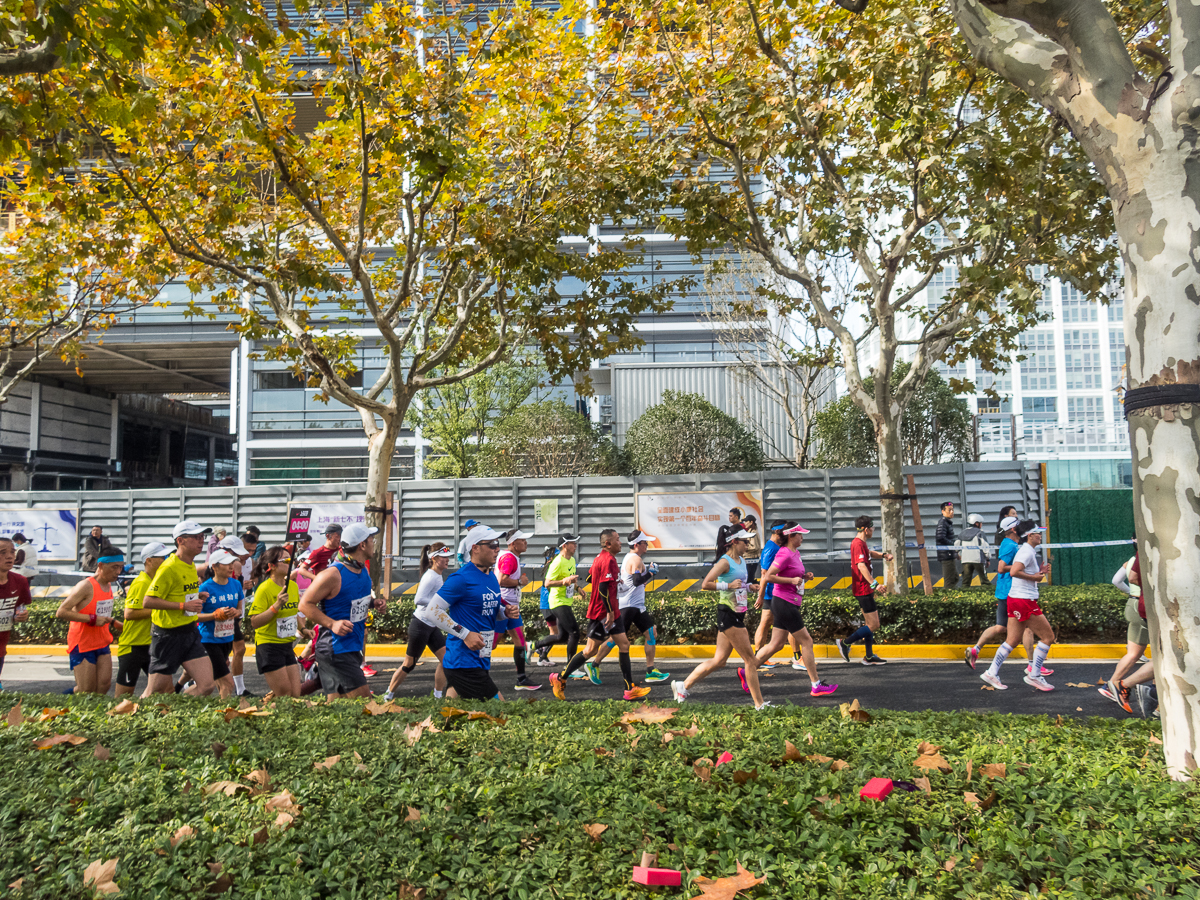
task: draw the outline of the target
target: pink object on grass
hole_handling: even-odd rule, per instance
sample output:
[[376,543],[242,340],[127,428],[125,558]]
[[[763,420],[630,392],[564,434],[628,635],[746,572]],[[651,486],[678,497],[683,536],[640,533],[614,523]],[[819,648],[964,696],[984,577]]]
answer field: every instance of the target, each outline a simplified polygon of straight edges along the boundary
[[728,763],[733,761],[733,755],[729,752],[725,750],[718,758],[716,765],[718,767],[723,764]]
[[885,778],[873,778],[860,790],[860,798],[865,800],[869,799],[874,800],[884,800],[893,790],[893,780]]
[[677,870],[636,866],[633,870],[633,881],[638,884],[658,886],[680,886],[682,882],[681,871]]

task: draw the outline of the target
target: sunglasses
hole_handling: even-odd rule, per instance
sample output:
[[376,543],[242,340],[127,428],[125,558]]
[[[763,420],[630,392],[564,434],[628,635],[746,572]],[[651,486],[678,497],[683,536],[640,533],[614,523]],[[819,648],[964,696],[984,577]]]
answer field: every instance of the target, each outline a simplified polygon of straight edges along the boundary
[[500,544],[499,540],[491,540],[493,541],[481,542],[480,541],[480,545],[485,547],[491,549],[495,550],[499,548]]

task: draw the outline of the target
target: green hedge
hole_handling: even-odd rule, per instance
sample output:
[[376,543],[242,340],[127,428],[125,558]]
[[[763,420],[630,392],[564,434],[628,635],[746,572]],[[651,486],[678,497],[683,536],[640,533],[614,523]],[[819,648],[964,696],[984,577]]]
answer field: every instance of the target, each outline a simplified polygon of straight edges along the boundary
[[[894,642],[973,643],[983,629],[995,622],[995,600],[988,591],[980,590],[937,590],[931,598],[915,593],[907,597],[880,597],[881,640]],[[1125,642],[1126,627],[1123,615],[1126,597],[1110,585],[1096,586],[1051,586],[1042,589],[1042,605],[1062,642]],[[715,640],[716,594],[707,592],[689,594],[658,592],[647,595],[647,605],[659,628],[659,643],[710,643]],[[804,606],[806,623],[817,642],[828,643],[852,630],[862,618],[857,603],[849,593],[840,591],[812,591],[807,594]],[[17,626],[12,643],[60,643],[66,640],[67,624],[53,618],[58,601],[35,601],[29,622]],[[374,614],[368,637],[373,642],[404,642],[413,610],[413,598],[405,596],[398,602],[393,601],[382,615]],[[527,637],[537,638],[546,632],[536,598],[522,598],[522,608]],[[573,609],[582,623],[587,603],[577,600]],[[759,614],[752,609],[746,620],[752,629],[757,626]]]
[[[434,700],[405,700],[411,711],[367,717],[361,701],[277,702],[268,717],[225,719],[226,704],[172,696],[145,703],[132,715],[106,716],[113,700],[24,696],[26,713],[64,704],[70,712],[50,722],[0,726],[0,758],[8,775],[0,802],[0,886],[23,880],[19,900],[91,898],[81,879],[89,862],[118,858],[115,880],[124,897],[152,900],[212,896],[236,898],[412,898],[417,887],[431,900],[605,900],[652,896],[629,880],[643,850],[659,853],[660,865],[684,871],[684,886],[655,893],[671,900],[700,894],[694,878],[732,876],[738,863],[768,881],[741,896],[748,900],[857,898],[1119,898],[1196,897],[1200,891],[1196,849],[1200,836],[1200,785],[1171,782],[1164,771],[1158,724],[1136,719],[1059,720],[1048,717],[874,711],[865,726],[831,711],[787,706],[765,711],[688,704],[666,725],[634,724],[630,735],[612,726],[632,706],[618,703],[474,703],[506,721],[443,719]],[[883,802],[859,801],[858,789],[872,777],[929,778],[930,792],[896,793]],[[301,809],[289,828],[277,825],[267,800],[286,790]],[[915,768],[920,741],[936,744],[950,772]],[[77,734],[84,743],[36,751],[34,740],[56,734]],[[726,751],[734,758],[702,781],[693,764]],[[440,729],[408,745],[405,730],[429,716]],[[785,760],[786,740],[807,754],[845,762]],[[267,770],[271,788],[256,797],[247,790],[257,770]],[[685,729],[694,721],[700,731],[662,742],[664,729]],[[1007,777],[989,780],[980,766],[1004,763]],[[234,796],[203,790],[221,781],[234,784]],[[193,835],[172,846],[172,836],[186,825]],[[15,697],[7,694],[0,704],[0,724]],[[583,826],[608,826],[594,841]],[[334,755],[341,759],[324,770],[314,767]],[[96,759],[97,744],[111,757]]]

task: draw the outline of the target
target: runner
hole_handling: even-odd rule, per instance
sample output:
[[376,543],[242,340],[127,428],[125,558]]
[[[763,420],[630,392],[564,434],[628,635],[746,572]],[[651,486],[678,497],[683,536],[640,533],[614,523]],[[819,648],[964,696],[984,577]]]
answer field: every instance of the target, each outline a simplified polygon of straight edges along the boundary
[[[29,606],[32,601],[28,580],[13,570],[15,564],[16,550],[14,543],[10,538],[0,537],[0,673],[2,673],[8,643],[14,624],[26,622],[29,616]],[[4,690],[1,683],[0,690]]]
[[300,605],[300,614],[320,628],[315,651],[322,687],[330,698],[353,696],[367,696],[370,692],[362,667],[365,650],[365,623],[370,607],[380,612],[386,608],[386,600],[375,596],[366,564],[374,548],[374,536],[379,529],[354,522],[341,533],[342,548],[336,560],[314,578]]
[[1144,600],[1141,595],[1140,578],[1140,562],[1136,550],[1134,555],[1117,571],[1112,580],[1113,585],[1129,596],[1124,612],[1127,625],[1127,652],[1119,661],[1111,677],[1098,692],[1121,705],[1122,701],[1119,686],[1143,655],[1149,643],[1149,634],[1145,614]]
[[70,622],[67,640],[70,666],[75,679],[75,693],[107,694],[112,678],[111,644],[113,640],[110,624],[120,633],[122,623],[114,617],[114,583],[124,568],[124,554],[111,544],[106,544],[97,560],[95,574],[79,582],[71,589],[56,612],[56,617]]
[[456,557],[456,561],[460,567],[466,564],[467,558],[467,551],[466,547],[467,541],[466,535],[470,532],[471,529],[481,524],[477,521],[469,518],[463,522],[462,528],[464,535],[458,546]]
[[[625,687],[624,700],[640,699],[650,694],[650,688],[636,685],[633,679],[628,637],[622,623],[625,610],[620,609],[618,600],[621,571],[614,554],[620,550],[620,539],[615,529],[606,529],[601,532],[601,550],[588,573],[591,592],[587,614],[588,630],[585,650],[571,656],[563,673],[551,673],[550,680],[554,695],[560,699],[565,699],[565,681],[576,671],[585,666],[589,678],[595,684],[601,684],[598,668],[603,652],[592,662],[584,662],[603,647],[606,641],[619,647],[619,660]],[[646,623],[644,619],[640,625],[645,631]],[[630,538],[642,538],[639,532]],[[647,652],[652,648],[648,637]]]
[[[761,612],[754,642],[755,650],[761,648],[770,637],[773,620],[773,614],[771,609],[774,587],[765,577],[759,577],[755,608]],[[786,522],[779,521],[770,525],[770,536],[759,556],[760,572],[764,573],[769,569],[779,548],[787,541],[782,532]],[[793,654],[792,668],[804,671],[805,667],[800,652],[800,647],[797,636],[789,633],[788,638]],[[759,672],[772,671],[776,665],[772,660],[768,660],[759,665]]]
[[1053,691],[1053,687],[1040,672],[1054,638],[1054,633],[1038,603],[1038,584],[1050,574],[1051,564],[1039,565],[1035,549],[1041,542],[1041,535],[1045,530],[1031,520],[1024,520],[1015,527],[1019,547],[1011,567],[1012,582],[1007,604],[1008,616],[1006,641],[1001,644],[989,669],[981,675],[981,679],[994,688],[1002,691],[1007,688],[999,679],[999,669],[1028,628],[1039,638],[1031,665],[1027,670],[1024,681],[1038,690]]
[[[242,584],[244,596],[253,588],[251,554],[239,537],[228,536],[221,539],[217,547],[227,551],[236,557],[236,562],[232,564],[231,576]],[[256,696],[244,688],[244,660],[246,648],[242,626],[242,616],[234,620],[234,632],[229,667],[234,686],[234,695],[240,697],[251,697]]]
[[558,541],[559,552],[546,570],[544,583],[549,589],[550,612],[554,614],[558,626],[557,631],[537,642],[535,649],[541,657],[548,658],[549,649],[559,643],[566,643],[568,661],[574,658],[578,648],[580,628],[575,617],[572,605],[576,592],[577,574],[576,554],[579,537],[565,532]]
[[772,602],[773,623],[771,640],[766,647],[758,649],[756,660],[758,668],[784,645],[789,634],[798,635],[801,651],[811,685],[810,696],[822,696],[834,693],[839,686],[824,682],[819,677],[813,650],[813,642],[807,628],[801,611],[806,571],[798,551],[808,530],[793,521],[784,522],[783,533],[787,540],[787,544],[778,550],[772,563],[763,577],[775,585]]
[[298,571],[311,582],[321,572],[328,566],[340,549],[343,530],[342,525],[335,523],[330,523],[326,528],[324,533],[326,540],[320,547],[312,550],[304,564],[299,567]]
[[301,687],[300,670],[294,650],[294,642],[298,632],[299,590],[293,578],[289,577],[290,559],[289,553],[283,546],[275,546],[265,551],[262,558],[255,566],[255,576],[258,584],[250,610],[250,622],[255,631],[256,663],[260,673],[264,676],[271,692],[276,696],[299,697]]
[[[447,683],[442,664],[445,652],[445,639],[440,629],[424,622],[415,612],[408,626],[406,655],[403,664],[394,672],[385,695],[387,701],[394,699],[395,692],[413,670],[427,647],[434,653],[438,661],[434,679],[434,696],[441,699],[446,689]],[[426,607],[444,583],[444,574],[453,553],[450,547],[440,541],[422,547],[420,559],[420,578],[414,601],[416,612]]]
[[872,559],[892,560],[892,554],[873,550],[866,544],[873,534],[873,519],[864,515],[855,520],[857,534],[851,544],[852,592],[863,614],[864,624],[844,640],[835,639],[835,644],[844,661],[850,663],[850,645],[859,640],[863,640],[865,653],[862,665],[883,665],[887,661],[873,653],[874,635],[880,626],[876,600],[876,594],[884,589],[882,585],[877,585],[873,576]]
[[[1009,516],[1000,522],[1002,540],[998,552],[997,574],[994,593],[997,602],[996,625],[986,628],[974,646],[965,650],[965,662],[974,670],[980,653],[984,645],[1003,639],[1007,635],[1008,625],[1007,603],[1012,581],[1011,566],[1018,549],[1016,530],[1019,520],[1014,516]],[[1034,655],[1035,638],[1032,630],[1026,628],[1023,638],[1026,659],[1031,661]],[[1042,674],[1046,676],[1053,674],[1053,670],[1043,667]],[[1027,664],[1027,674],[1031,671]]]
[[679,702],[685,702],[694,684],[725,666],[732,651],[736,651],[743,662],[737,673],[743,689],[751,695],[756,711],[773,705],[763,699],[757,672],[758,661],[752,650],[748,631],[745,626],[749,586],[746,560],[744,554],[749,543],[748,534],[733,532],[729,537],[727,551],[715,564],[703,580],[702,591],[720,590],[717,618],[718,633],[715,656],[695,668],[684,681],[672,682],[673,698]]
[[[539,590],[539,607],[550,636],[557,639],[559,634],[557,617],[550,607],[550,588],[543,583]],[[548,656],[548,650],[538,651],[535,646],[530,645],[526,660],[532,660],[536,654],[536,665],[540,667],[549,667],[554,665]],[[546,548],[543,555],[543,578],[557,554],[556,548],[551,546]]]
[[[519,607],[521,588],[529,583],[529,577],[523,573],[523,567],[520,557],[528,548],[529,535],[515,528],[501,536],[507,547],[498,554],[494,573],[500,586],[502,602]],[[533,692],[542,686],[532,681],[525,673],[527,647],[523,619],[519,616],[515,619],[504,618],[498,622],[496,632],[497,646],[506,630],[513,633],[513,658],[517,672],[516,690]]]
[[206,595],[201,612],[197,618],[202,645],[209,657],[220,698],[225,699],[235,692],[235,683],[230,671],[229,658],[235,638],[235,625],[239,623],[244,611],[245,597],[241,581],[232,577],[233,566],[239,561],[229,550],[219,548],[210,559],[211,576],[199,586],[201,594]]
[[210,530],[191,520],[184,520],[173,527],[175,551],[159,566],[143,601],[143,608],[152,610],[150,658],[148,683],[142,697],[174,691],[174,675],[181,665],[194,684],[183,692],[193,696],[206,696],[214,690],[211,662],[201,643],[197,618],[203,606],[194,560],[203,551],[205,539]]
[[160,542],[150,542],[143,546],[139,554],[143,565],[143,571],[137,575],[126,591],[124,614],[124,625],[118,640],[118,667],[115,683],[114,696],[134,694],[141,673],[149,674],[151,631],[151,611],[143,608],[143,600],[155,574],[162,563],[170,554],[170,550]]
[[516,618],[520,613],[518,607],[502,604],[499,585],[493,573],[501,535],[485,525],[477,525],[468,532],[462,546],[469,561],[449,577],[427,605],[416,611],[421,620],[448,633],[446,651],[443,662],[448,684],[447,697],[466,699],[505,699],[489,674],[495,626],[500,617]]
[[[658,568],[656,563],[645,564],[644,559],[650,539],[636,529],[628,535],[630,549],[621,564],[617,590],[620,611],[617,632],[628,637],[631,628],[636,626],[645,637],[644,648],[646,672],[644,680],[651,683],[667,681],[671,676],[657,668],[655,664],[657,637],[656,624],[646,610],[645,585],[657,575]],[[594,661],[597,666],[616,644],[611,637],[602,648]],[[594,682],[599,684],[597,668]],[[619,541],[615,547],[619,551]]]

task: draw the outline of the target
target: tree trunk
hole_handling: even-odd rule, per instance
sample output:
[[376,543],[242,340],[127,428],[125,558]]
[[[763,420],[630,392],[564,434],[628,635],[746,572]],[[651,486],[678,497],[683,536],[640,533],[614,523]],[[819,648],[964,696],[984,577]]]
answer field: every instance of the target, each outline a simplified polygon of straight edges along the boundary
[[893,560],[883,560],[885,583],[889,591],[900,594],[907,594],[909,589],[905,559],[905,527],[902,501],[900,497],[905,493],[905,484],[902,471],[902,454],[900,430],[896,421],[886,416],[875,422],[878,451],[878,461],[881,504],[881,524],[883,552],[893,554]]
[[368,526],[377,528],[375,551],[371,558],[370,567],[372,582],[376,589],[380,585],[384,571],[384,556],[393,549],[385,546],[386,525],[390,475],[392,462],[403,416],[399,415],[384,422],[384,427],[368,438],[368,469],[365,499],[365,521]]

